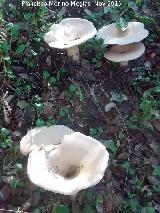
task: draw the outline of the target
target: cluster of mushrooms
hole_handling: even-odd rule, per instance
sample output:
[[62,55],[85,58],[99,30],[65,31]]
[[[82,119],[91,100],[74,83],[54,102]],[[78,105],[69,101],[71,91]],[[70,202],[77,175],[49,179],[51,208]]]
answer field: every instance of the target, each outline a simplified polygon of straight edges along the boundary
[[104,40],[104,45],[114,45],[104,55],[105,58],[114,62],[127,62],[134,59],[138,58],[144,53],[145,49],[144,43],[139,42],[148,36],[149,32],[144,28],[144,24],[139,22],[129,22],[126,28],[120,29],[122,28],[117,27],[116,22],[103,27],[97,31],[92,22],[85,19],[77,18],[67,18],[63,20],[58,24],[54,24],[50,27],[49,32],[45,33],[44,40],[50,47],[61,49],[67,49],[67,55],[75,61],[79,62],[79,58],[80,59],[78,46],[96,35],[96,38],[99,39],[100,38]]
[[[103,144],[89,136],[87,136],[79,132],[75,132],[71,129],[62,125],[55,125],[50,127],[43,127],[31,129],[22,139],[20,143],[20,150],[23,155],[28,155],[28,159],[27,172],[30,179],[33,183],[47,190],[66,195],[72,195],[74,196],[81,190],[97,184],[103,178],[107,165],[108,167],[109,154]],[[112,48],[103,56],[111,61],[120,62],[127,61],[135,59],[139,57],[144,53],[145,49],[144,45],[140,41],[148,36],[148,31],[144,29],[144,24],[137,22],[129,22],[128,27],[124,30],[117,28],[115,23],[103,27],[97,32],[93,24],[89,20],[78,18],[66,18],[58,24],[53,24],[43,38],[49,45],[51,47],[62,49],[66,49],[69,57],[76,61],[80,60],[78,45],[95,36],[104,40],[104,44],[113,44]]]
[[96,184],[100,182],[104,175],[105,170],[108,164],[109,156],[105,146],[97,140],[78,132],[75,132],[71,129],[65,126],[61,125],[55,125],[50,127],[37,127],[29,131],[22,139],[20,143],[20,150],[23,155],[28,155],[27,173],[31,182],[47,190],[66,195],[71,195],[74,197],[80,190],[85,189]]

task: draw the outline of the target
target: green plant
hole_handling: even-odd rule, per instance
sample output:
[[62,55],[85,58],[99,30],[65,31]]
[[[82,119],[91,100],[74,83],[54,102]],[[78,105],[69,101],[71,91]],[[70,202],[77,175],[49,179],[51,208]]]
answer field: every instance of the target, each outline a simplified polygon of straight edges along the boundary
[[52,125],[55,125],[56,123],[56,121],[54,119],[50,118],[49,118],[46,120],[45,120],[40,117],[35,121],[37,127],[39,127],[48,126],[48,127]]
[[103,59],[104,57],[104,53],[106,52],[106,48],[103,43],[103,39],[94,39],[94,38],[90,40],[81,46],[81,48],[83,51],[92,50],[92,52],[93,58],[91,59],[93,64],[97,67],[100,67]]
[[49,72],[46,70],[44,70],[43,73],[43,77],[47,80],[50,85],[54,85],[57,84],[57,80],[54,76],[50,76]]
[[135,175],[136,171],[132,164],[130,162],[126,161],[120,166],[123,166],[121,167],[125,169],[129,172],[127,173],[132,176],[133,175]]
[[94,137],[98,138],[104,131],[102,127],[99,127],[95,128],[90,128],[90,134],[93,138]]
[[112,140],[101,140],[101,141],[106,147],[106,148],[114,154],[116,154],[116,153],[118,150],[118,144],[117,144]]
[[134,114],[131,116],[130,117],[128,122],[127,125],[130,129],[137,130],[139,129],[139,124],[138,126],[139,120],[139,119],[137,115],[135,114]]
[[65,107],[61,107],[58,113],[59,116],[62,117],[66,117],[70,118],[70,110],[69,106],[63,106]]
[[142,207],[140,203],[137,199],[137,198],[136,194],[132,194],[128,192],[127,195],[128,195],[126,199],[124,200],[123,200],[121,209],[119,210],[123,210],[119,212],[125,212],[127,213],[132,212],[137,213],[141,212]]
[[53,212],[58,213],[70,213],[70,211],[68,207],[63,205],[57,205],[53,211]]
[[2,128],[0,131],[0,148],[14,147],[13,146],[13,142],[11,138],[10,133],[6,128]]
[[39,113],[44,109],[44,105],[40,96],[39,95],[35,95],[32,99],[32,103],[35,108]]
[[153,120],[154,119],[159,116],[160,104],[159,98],[160,94],[160,85],[159,81],[158,81],[156,86],[152,88],[145,91],[142,98],[141,99],[140,108],[143,114],[143,119],[149,121]]
[[79,98],[82,103],[84,99],[84,96],[81,89],[79,85],[77,84],[71,83],[73,84],[70,84],[67,91],[65,91],[65,96],[69,98],[70,100],[73,99],[76,95],[76,97],[80,97]]

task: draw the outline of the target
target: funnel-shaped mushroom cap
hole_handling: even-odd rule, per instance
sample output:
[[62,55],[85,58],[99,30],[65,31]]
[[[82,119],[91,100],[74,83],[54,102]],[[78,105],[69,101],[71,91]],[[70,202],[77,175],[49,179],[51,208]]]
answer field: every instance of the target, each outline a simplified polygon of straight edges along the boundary
[[96,184],[102,179],[106,168],[108,164],[109,155],[104,145],[98,141],[90,137],[77,132],[69,135],[65,135],[62,140],[60,145],[57,146],[57,148],[49,152],[45,152],[45,150],[35,150],[30,153],[28,161],[28,165],[27,169],[30,180],[35,184],[47,190],[67,195],[75,195],[79,191],[83,189],[87,188]]
[[126,45],[116,45],[112,46],[110,50],[106,53],[104,55],[105,58],[112,61],[117,62],[121,62],[126,61],[133,60],[140,57],[144,52],[145,51],[145,47],[143,43],[139,42],[138,43],[134,43]]
[[82,43],[83,43],[94,36],[96,33],[97,32],[93,24],[89,21],[85,19],[77,18],[67,18],[63,20],[58,24],[55,24],[51,26],[48,33],[45,34],[44,38],[45,42],[49,44],[49,46],[60,49],[66,49],[71,47],[76,46]]
[[67,127],[62,125],[53,125],[55,126],[45,127],[37,127],[29,131],[28,132],[21,140],[20,143],[20,150],[23,155],[27,155],[28,154],[35,149],[39,149],[43,146],[44,147],[53,148],[52,146],[59,144],[60,144],[62,139],[64,135],[67,135],[73,133],[74,131]]
[[97,38],[101,38],[104,39],[104,44],[117,44],[122,45],[129,44],[134,42],[138,42],[142,40],[147,37],[149,33],[148,30],[144,29],[144,24],[139,22],[129,22],[126,30],[124,31],[123,31],[118,28],[117,29],[116,23],[110,24],[101,28],[98,32],[97,34]]

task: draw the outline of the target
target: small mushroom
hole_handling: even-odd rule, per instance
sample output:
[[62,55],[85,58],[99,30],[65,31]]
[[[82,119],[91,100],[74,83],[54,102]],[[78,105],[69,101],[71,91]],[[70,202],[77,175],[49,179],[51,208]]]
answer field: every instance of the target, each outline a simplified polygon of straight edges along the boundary
[[[63,130],[60,126],[62,132],[60,134],[60,128],[57,133],[54,130],[54,126],[50,128],[49,126],[50,130],[42,128],[42,132],[39,134],[40,127],[38,131],[32,130],[22,139],[24,144],[28,144],[28,142],[36,145],[35,150],[31,145],[31,147],[28,159],[27,172],[30,179],[34,184],[39,186],[47,190],[66,195],[71,195],[75,196],[79,191],[95,185],[103,178],[105,170],[108,164],[109,155],[104,145],[92,137],[86,136],[81,133],[71,131],[69,135],[69,129],[64,129],[66,134],[64,134]],[[43,148],[38,150],[37,148],[37,143],[44,144],[44,140],[47,145],[58,145],[53,149],[47,150]],[[29,151],[28,146],[26,151],[25,149],[25,154]],[[27,138],[27,143],[24,142]],[[58,137],[55,135],[58,134]]]
[[89,21],[85,19],[77,18],[67,18],[63,20],[58,24],[54,24],[50,27],[49,32],[46,33],[44,37],[44,41],[49,44],[50,47],[52,47],[60,49],[66,49],[67,51],[67,55],[73,59],[73,60],[78,62],[80,57],[79,56],[79,50],[78,45],[85,42],[86,41],[93,37],[97,32],[93,24]]
[[104,56],[107,59],[114,62],[128,62],[129,60],[133,60],[140,57],[144,52],[145,51],[145,47],[143,43],[139,42],[138,43],[134,43],[125,45],[113,45],[108,52],[105,53]]
[[21,139],[20,144],[20,150],[23,155],[28,155],[31,151],[36,150],[44,149],[47,151],[57,147],[57,145],[61,143],[61,140],[64,135],[70,134],[74,132],[73,130],[65,126],[61,125],[52,125],[54,126],[46,127],[37,127],[28,131],[28,133]]
[[116,26],[116,23],[113,23],[103,27],[97,32],[97,38],[101,38],[104,39],[104,44],[113,44],[124,45],[129,44],[134,42],[138,42],[142,40],[147,37],[149,33],[148,30],[144,29],[144,24],[139,22],[129,22],[127,27],[126,30],[122,31],[121,29]]

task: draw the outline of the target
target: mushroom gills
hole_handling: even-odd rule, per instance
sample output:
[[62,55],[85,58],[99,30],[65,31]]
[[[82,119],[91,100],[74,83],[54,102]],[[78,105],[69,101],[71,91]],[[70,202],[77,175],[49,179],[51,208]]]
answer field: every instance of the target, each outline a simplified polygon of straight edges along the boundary
[[125,45],[113,45],[108,52],[107,51],[104,55],[105,58],[114,62],[126,62],[132,60],[133,60],[140,57],[144,52],[145,51],[145,47],[143,43],[139,42],[135,43],[133,43]]
[[83,166],[84,165],[80,166],[72,165],[74,166],[69,167],[69,169],[67,171],[64,175],[65,178],[69,179],[73,178],[79,174],[81,169]]

